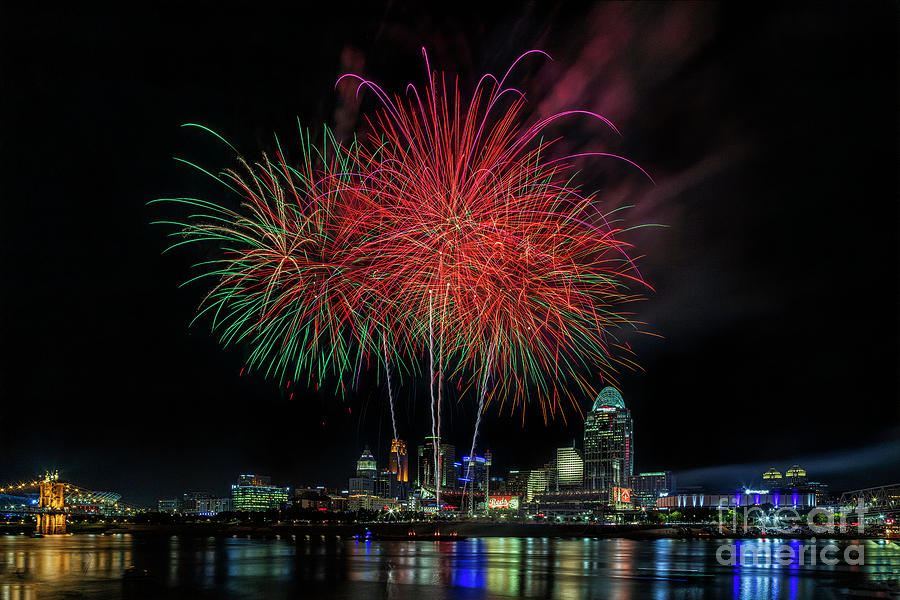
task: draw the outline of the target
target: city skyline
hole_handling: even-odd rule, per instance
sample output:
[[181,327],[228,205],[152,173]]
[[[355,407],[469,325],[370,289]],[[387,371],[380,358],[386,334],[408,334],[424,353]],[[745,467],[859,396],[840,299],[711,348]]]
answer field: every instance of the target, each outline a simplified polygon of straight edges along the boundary
[[[359,387],[334,394],[332,381],[303,380],[286,387],[257,374],[245,374],[246,348],[222,350],[206,330],[188,325],[205,292],[178,285],[192,275],[188,253],[163,254],[165,234],[148,223],[167,217],[146,203],[164,195],[216,195],[170,157],[195,157],[214,169],[228,164],[228,154],[180,124],[195,121],[222,132],[241,152],[271,151],[273,133],[294,148],[296,122],[329,124],[354,132],[371,99],[354,109],[333,88],[343,72],[363,70],[394,90],[423,77],[419,48],[471,88],[483,72],[501,72],[520,52],[539,47],[555,59],[521,71],[533,117],[569,105],[607,113],[623,134],[618,138],[579,124],[565,131],[572,151],[610,150],[633,158],[654,177],[654,186],[604,166],[585,172],[588,188],[606,190],[605,210],[618,209],[625,228],[646,225],[628,233],[643,257],[637,263],[655,291],[633,316],[662,338],[616,332],[635,352],[643,371],[621,373],[617,379],[636,425],[636,470],[672,469],[684,483],[746,478],[773,465],[803,464],[844,488],[889,481],[897,470],[900,433],[897,379],[896,58],[890,20],[871,13],[791,7],[746,8],[671,4],[637,9],[609,6],[528,7],[515,16],[498,7],[432,20],[424,9],[386,11],[367,6],[349,16],[329,5],[234,15],[190,7],[176,20],[158,6],[139,13],[125,5],[112,8],[103,22],[130,24],[91,38],[98,15],[87,9],[62,15],[45,8],[8,7],[10,57],[4,63],[7,144],[1,148],[8,211],[3,236],[3,338],[12,352],[0,366],[0,474],[17,481],[59,466],[69,478],[149,504],[159,494],[147,482],[167,486],[171,493],[229,483],[235,473],[269,473],[274,479],[337,484],[367,443],[380,453],[394,436],[383,380],[363,369]],[[501,469],[534,467],[579,436],[583,421],[572,406],[546,424],[538,405],[512,414],[495,403],[485,412],[481,437]],[[429,429],[427,384],[396,377],[397,432],[412,457]],[[448,380],[442,439],[467,454],[475,417],[475,402]],[[268,51],[241,34],[246,26],[272,32]],[[182,41],[177,53],[161,40],[160,30]],[[323,23],[298,37],[290,23]],[[36,407],[50,416],[34,431]],[[577,398],[582,413],[588,412],[595,398]],[[596,390],[608,383],[590,372]]]

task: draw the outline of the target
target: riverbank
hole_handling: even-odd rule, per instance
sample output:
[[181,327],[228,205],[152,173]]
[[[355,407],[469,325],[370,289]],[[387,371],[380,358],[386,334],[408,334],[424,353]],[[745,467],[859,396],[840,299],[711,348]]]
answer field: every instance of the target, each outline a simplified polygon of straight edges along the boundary
[[[164,525],[156,524],[69,524],[68,533],[77,534],[89,533],[110,535],[126,533],[140,536],[241,537],[318,542],[351,539],[357,536],[412,537],[445,536],[452,541],[454,533],[459,538],[556,538],[563,539],[586,538],[620,538],[636,540],[677,539],[722,539],[748,536],[719,535],[709,527],[668,527],[637,525],[618,525],[504,522],[473,522],[411,523],[299,524],[244,525],[210,522],[185,523]],[[881,536],[865,536],[854,531],[843,534],[818,535],[822,539],[881,539]],[[0,526],[0,533],[30,535],[33,531],[33,525]],[[761,536],[770,539],[809,539],[817,536],[808,534],[770,535]]]

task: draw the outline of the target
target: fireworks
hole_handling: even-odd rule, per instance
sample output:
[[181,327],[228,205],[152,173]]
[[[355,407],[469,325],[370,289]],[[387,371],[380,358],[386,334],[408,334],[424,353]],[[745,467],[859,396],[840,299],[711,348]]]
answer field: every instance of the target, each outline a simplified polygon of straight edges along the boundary
[[[438,438],[443,381],[450,376],[465,382],[479,395],[479,412],[495,398],[512,410],[536,398],[546,414],[561,410],[565,400],[577,409],[582,393],[592,393],[591,378],[608,379],[619,366],[633,364],[609,332],[631,322],[625,309],[646,288],[617,230],[599,211],[597,197],[583,193],[574,182],[573,156],[553,157],[559,141],[542,137],[548,126],[564,116],[598,119],[617,131],[603,116],[585,111],[566,111],[524,126],[525,95],[505,84],[516,63],[535,52],[522,55],[501,80],[485,74],[466,103],[458,86],[428,68],[428,84],[422,92],[410,84],[405,97],[390,96],[369,80],[357,79],[380,98],[384,108],[368,120],[370,135],[345,147],[327,133],[317,149],[305,135],[299,165],[290,166],[282,152],[213,176],[240,196],[242,205],[236,211],[211,202],[185,198],[173,199],[200,210],[177,225],[178,245],[191,242],[217,243],[221,250],[215,259],[201,263],[197,280],[214,282],[197,317],[207,319],[223,344],[246,344],[248,366],[280,379],[338,377],[342,383],[375,355],[388,373],[392,363],[402,372],[414,373],[427,362],[432,382],[432,413]],[[629,160],[604,152],[594,156],[617,158],[640,169]]]
[[322,147],[316,150],[302,133],[301,162],[296,168],[288,165],[279,147],[274,158],[265,157],[252,165],[239,157],[239,168],[227,170],[213,177],[241,197],[240,207],[235,211],[219,204],[191,198],[164,199],[198,209],[184,222],[167,222],[180,228],[173,235],[181,239],[173,247],[188,243],[218,243],[219,257],[195,265],[202,273],[190,281],[214,281],[196,318],[207,318],[223,345],[242,344],[248,346],[248,367],[279,379],[323,378],[332,373],[342,378],[357,368],[371,321],[360,314],[354,300],[358,293],[353,272],[354,250],[335,237],[340,227],[339,191],[344,186],[351,149],[342,148],[326,130]]
[[484,387],[489,373],[493,382],[490,395],[519,407],[530,394],[555,409],[562,394],[578,405],[572,393],[591,386],[585,374],[611,375],[618,360],[607,332],[630,321],[620,307],[638,298],[631,290],[644,285],[621,240],[599,212],[595,198],[583,195],[572,183],[572,157],[549,159],[554,143],[540,138],[547,125],[564,116],[577,114],[611,123],[591,112],[571,111],[546,118],[529,127],[521,126],[524,94],[504,86],[506,78],[483,77],[466,107],[457,86],[449,90],[444,77],[429,71],[429,83],[423,94],[411,85],[405,98],[389,96],[375,84],[360,78],[360,85],[373,89],[385,106],[370,123],[372,139],[360,149],[368,170],[345,221],[369,234],[359,243],[373,295],[392,299],[402,309],[393,325],[411,348],[425,340],[438,351],[438,362],[456,372],[474,373]]

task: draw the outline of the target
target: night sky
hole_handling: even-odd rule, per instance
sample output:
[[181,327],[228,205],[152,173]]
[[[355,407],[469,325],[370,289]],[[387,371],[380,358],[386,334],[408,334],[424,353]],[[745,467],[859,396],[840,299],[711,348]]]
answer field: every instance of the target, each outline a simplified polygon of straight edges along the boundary
[[[531,119],[574,107],[603,113],[621,129],[622,138],[576,118],[559,127],[570,151],[610,151],[628,156],[652,174],[656,185],[613,162],[584,162],[581,183],[599,191],[604,211],[627,205],[625,225],[655,224],[632,234],[644,276],[655,290],[636,312],[657,337],[620,333],[635,349],[645,372],[621,374],[621,391],[634,416],[637,470],[676,469],[683,482],[730,488],[773,466],[804,462],[811,476],[840,488],[900,481],[900,395],[898,391],[898,11],[895,2],[781,8],[706,4],[521,4],[444,14],[392,4],[330,2],[279,8],[119,3],[112,9],[0,7],[0,197],[2,201],[2,361],[0,365],[0,483],[26,478],[51,467],[87,488],[116,490],[138,504],[191,489],[224,490],[241,471],[269,474],[284,485],[344,485],[365,443],[385,462],[390,438],[386,391],[371,377],[342,399],[315,387],[286,390],[257,376],[240,377],[243,349],[222,350],[203,325],[188,326],[205,292],[199,285],[179,288],[199,254],[189,249],[163,255],[167,230],[149,222],[173,216],[151,199],[189,195],[224,201],[224,193],[171,157],[182,156],[216,170],[230,165],[231,156],[214,139],[178,125],[199,122],[221,132],[249,158],[272,149],[276,132],[284,143],[296,142],[296,119],[318,132],[324,122],[352,134],[377,104],[364,94],[359,104],[339,95],[334,82],[344,71],[362,72],[394,92],[425,77],[419,48],[428,47],[432,66],[459,76],[461,88],[470,91],[483,72],[502,73],[521,52],[540,47],[555,60],[530,60],[513,80],[528,96]],[[583,431],[577,416],[544,424],[536,405],[524,417],[487,413],[482,438],[501,468],[538,466]],[[427,390],[409,382],[398,389],[400,436],[418,444],[428,428]],[[473,397],[447,409],[447,438],[468,449],[474,417]]]

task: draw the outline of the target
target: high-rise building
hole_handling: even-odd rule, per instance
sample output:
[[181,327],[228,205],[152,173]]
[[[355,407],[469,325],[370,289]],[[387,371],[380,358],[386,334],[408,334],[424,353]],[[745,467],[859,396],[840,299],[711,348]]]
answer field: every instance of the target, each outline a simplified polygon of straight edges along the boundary
[[633,474],[634,455],[633,426],[630,411],[625,405],[621,395],[615,387],[607,386],[600,392],[585,420],[584,441],[584,486],[588,490],[611,494],[614,488],[624,488],[628,486]]
[[773,467],[764,473],[763,472],[763,476],[764,483],[771,485],[780,486],[783,482],[782,473]]
[[528,487],[529,471],[510,470],[503,487],[503,492],[509,495],[518,495],[523,496],[526,494]]
[[584,480],[584,462],[581,454],[579,450],[573,447],[567,447],[563,448],[558,448],[556,454],[556,490],[582,488]]
[[377,465],[374,457],[367,446],[365,446],[362,454],[357,463],[357,477],[375,479],[377,472]]
[[[417,457],[417,486],[422,487],[434,488],[434,440],[433,436],[427,436],[425,444],[418,446]],[[455,447],[449,444],[439,444],[439,470],[442,489],[456,489],[458,476],[455,464]]]
[[675,489],[675,478],[671,471],[660,471],[658,472],[647,472],[636,475],[632,478],[631,486],[632,490],[632,500],[635,505],[644,508],[656,508],[658,498],[674,493]]
[[794,465],[785,472],[785,484],[791,487],[805,486],[808,483],[806,470],[798,465]]
[[409,460],[406,444],[402,439],[392,439],[389,457],[389,472],[395,474],[397,481],[405,483],[408,482]]
[[231,486],[232,492],[232,509],[236,511],[263,511],[281,509],[288,500],[289,488],[271,486],[271,478],[267,476],[251,475],[241,475],[238,483]]
[[543,468],[530,470],[528,473],[527,486],[525,496],[526,502],[530,502],[536,495],[547,491],[549,487],[551,470],[550,465],[545,465]]

